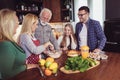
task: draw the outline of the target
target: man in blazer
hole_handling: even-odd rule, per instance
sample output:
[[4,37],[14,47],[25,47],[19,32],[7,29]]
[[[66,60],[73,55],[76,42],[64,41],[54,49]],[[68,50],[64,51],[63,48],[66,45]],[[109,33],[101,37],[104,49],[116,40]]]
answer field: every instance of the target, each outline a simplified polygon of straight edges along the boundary
[[81,46],[89,46],[90,50],[91,51],[95,52],[99,52],[104,48],[106,40],[106,38],[103,31],[101,26],[99,22],[90,18],[89,15],[90,12],[88,7],[87,6],[84,6],[80,7],[78,11],[78,15],[80,22],[79,21],[76,25],[75,33],[77,40],[78,45],[77,43],[77,49],[80,49]]

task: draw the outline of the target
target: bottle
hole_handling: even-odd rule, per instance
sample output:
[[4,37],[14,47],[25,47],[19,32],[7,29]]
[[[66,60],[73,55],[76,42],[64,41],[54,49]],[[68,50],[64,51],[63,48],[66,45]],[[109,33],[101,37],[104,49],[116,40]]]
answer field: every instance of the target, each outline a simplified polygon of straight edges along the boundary
[[35,11],[35,4],[32,4],[32,11]]
[[21,9],[23,12],[25,8],[24,4],[21,4]]

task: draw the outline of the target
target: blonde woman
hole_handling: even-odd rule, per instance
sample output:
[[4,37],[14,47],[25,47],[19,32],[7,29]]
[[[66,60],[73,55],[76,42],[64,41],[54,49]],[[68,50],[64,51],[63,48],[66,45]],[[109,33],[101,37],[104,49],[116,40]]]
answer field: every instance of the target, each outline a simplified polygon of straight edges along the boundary
[[[0,70],[1,76],[3,80],[27,80],[25,79],[34,80],[38,80],[38,79],[40,80],[40,75],[35,71],[40,71],[37,69],[38,65],[36,64],[25,64],[25,60],[27,58],[25,58],[26,56],[23,49],[14,41],[13,36],[14,34],[15,36],[16,30],[17,28],[19,23],[18,20],[17,15],[16,17],[16,12],[8,9],[3,9],[1,10],[0,11]],[[34,72],[34,76],[28,76],[30,73],[31,75],[34,70],[35,74]]]
[[68,23],[69,24],[66,24],[64,28],[64,32],[63,35],[58,38],[58,43],[61,49],[63,50],[67,50],[76,49],[77,45],[76,46],[76,41],[73,29],[72,25]]
[[23,20],[22,27],[22,29],[20,35],[19,42],[20,46],[24,49],[27,56],[26,57],[26,62],[30,64],[32,63],[36,63],[37,64],[39,60],[40,58],[41,60],[41,54],[44,50],[45,52],[45,50],[50,44],[50,42],[44,43],[46,44],[40,45],[39,39],[38,41],[34,36],[35,29],[38,27],[38,17],[36,15],[29,13],[26,15],[25,16]]

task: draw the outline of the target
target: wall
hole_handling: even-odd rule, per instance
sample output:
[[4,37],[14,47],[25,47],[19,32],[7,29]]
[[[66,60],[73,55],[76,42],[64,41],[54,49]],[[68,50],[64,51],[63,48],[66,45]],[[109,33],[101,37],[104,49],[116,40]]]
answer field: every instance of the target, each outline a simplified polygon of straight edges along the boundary
[[100,23],[103,27],[105,19],[105,0],[88,0],[88,5],[90,9],[90,17],[93,19],[100,21]]
[[103,23],[105,19],[105,0],[74,0],[74,3],[75,7],[74,5],[75,11],[75,22],[76,24],[79,20],[77,15],[78,11],[78,9],[82,6],[88,6],[90,9],[90,17],[93,19],[100,21],[100,22],[103,27]]
[[75,19],[75,24],[80,21],[79,20],[77,13],[78,15],[78,9],[82,6],[87,6],[87,0],[74,0],[74,9],[75,13],[74,11]]
[[120,0],[106,0],[106,19],[120,18]]
[[[63,34],[65,24],[67,24],[67,21],[66,23],[60,22],[56,22],[58,23],[48,23],[50,24],[52,29],[54,30],[53,33],[58,33],[57,34],[59,36]],[[22,25],[18,25],[20,26],[18,27],[16,33],[13,37],[16,42],[18,39],[18,37],[21,31],[22,27]],[[56,34],[55,34],[55,35],[56,35]]]

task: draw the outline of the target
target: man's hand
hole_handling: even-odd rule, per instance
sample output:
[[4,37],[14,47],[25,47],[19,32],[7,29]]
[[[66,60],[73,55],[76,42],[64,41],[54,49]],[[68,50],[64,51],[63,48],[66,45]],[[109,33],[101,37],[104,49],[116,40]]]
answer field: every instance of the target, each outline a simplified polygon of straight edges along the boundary
[[96,53],[100,53],[101,51],[101,50],[97,48],[92,52]]

